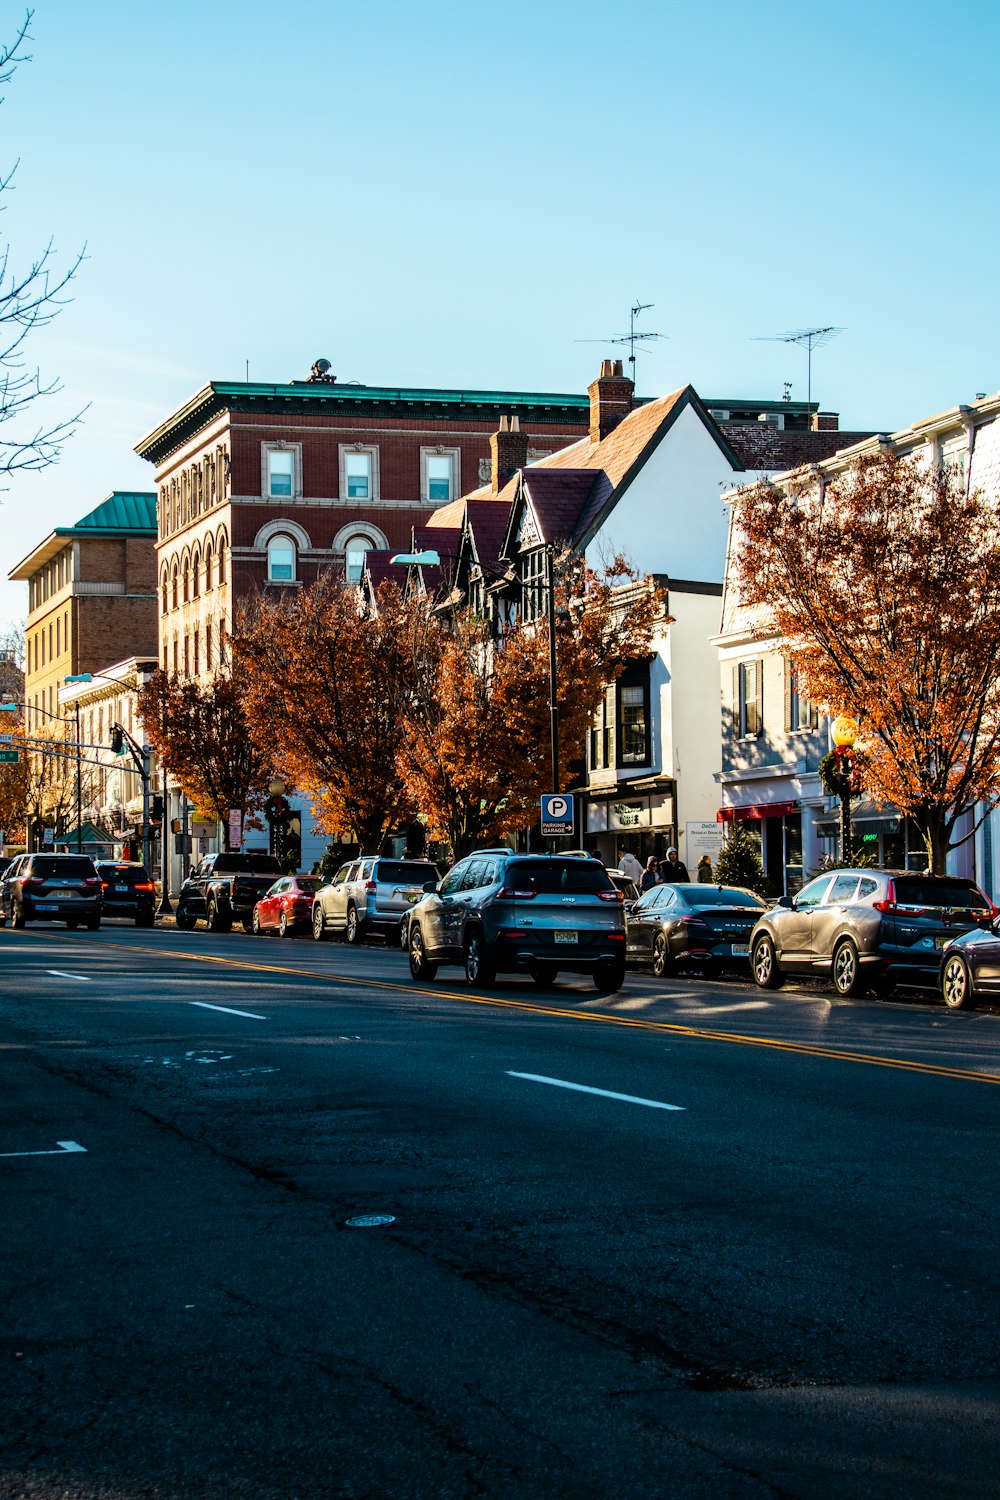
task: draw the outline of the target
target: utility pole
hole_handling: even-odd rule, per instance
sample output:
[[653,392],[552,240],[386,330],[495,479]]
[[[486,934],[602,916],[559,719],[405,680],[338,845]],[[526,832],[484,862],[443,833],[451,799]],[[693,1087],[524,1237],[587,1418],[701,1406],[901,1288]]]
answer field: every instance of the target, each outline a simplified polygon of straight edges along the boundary
[[550,729],[551,751],[552,788],[553,793],[559,793],[559,759],[557,681],[555,586],[554,548],[551,544],[546,548],[547,564],[547,603],[549,642]]
[[161,899],[157,910],[160,915],[172,914],[173,909],[169,893],[170,860],[169,858],[168,833],[171,824],[166,769],[162,769],[162,796],[164,812],[161,835]]
[[79,700],[74,704],[75,712],[76,752],[76,818],[77,826],[76,835],[77,853],[82,854],[82,784],[81,780],[82,770],[81,745],[80,710]]

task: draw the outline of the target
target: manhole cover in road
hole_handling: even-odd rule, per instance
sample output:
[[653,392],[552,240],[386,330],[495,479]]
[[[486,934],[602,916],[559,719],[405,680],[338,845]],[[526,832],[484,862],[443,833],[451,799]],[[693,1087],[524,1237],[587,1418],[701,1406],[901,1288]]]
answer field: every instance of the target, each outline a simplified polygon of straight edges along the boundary
[[395,1216],[387,1215],[364,1215],[352,1217],[346,1221],[347,1227],[372,1227],[386,1225],[395,1222]]

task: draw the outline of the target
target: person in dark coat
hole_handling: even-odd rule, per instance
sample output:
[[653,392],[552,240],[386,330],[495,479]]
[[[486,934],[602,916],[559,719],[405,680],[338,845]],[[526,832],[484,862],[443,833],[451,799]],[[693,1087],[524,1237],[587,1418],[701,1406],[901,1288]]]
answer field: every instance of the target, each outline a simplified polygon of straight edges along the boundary
[[659,871],[659,862],[655,856],[650,856],[639,882],[641,892],[644,893],[659,884],[663,883]]
[[706,853],[700,859],[697,868],[697,881],[700,883],[712,883],[713,879],[713,875],[712,864],[710,856]]
[[686,866],[678,859],[676,848],[671,847],[667,852],[667,859],[660,864],[660,879],[666,883],[688,883],[690,878]]

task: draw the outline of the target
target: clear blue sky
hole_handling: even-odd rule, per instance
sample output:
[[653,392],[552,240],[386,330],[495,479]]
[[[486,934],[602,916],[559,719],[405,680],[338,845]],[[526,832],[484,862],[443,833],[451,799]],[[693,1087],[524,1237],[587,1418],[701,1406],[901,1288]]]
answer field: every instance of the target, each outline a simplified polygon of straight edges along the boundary
[[[59,468],[16,480],[0,503],[0,620],[24,613],[24,586],[6,584],[6,571],[55,525],[72,523],[113,488],[152,488],[152,470],[133,455],[132,444],[208,379],[304,377],[313,358],[328,356],[338,377],[371,383],[582,391],[605,350],[575,340],[625,331],[632,300],[655,303],[643,326],[670,335],[641,358],[639,390],[651,396],[690,381],[706,396],[780,396],[785,379],[805,398],[805,355],[752,337],[827,322],[847,330],[814,358],[813,394],[849,427],[891,429],[999,386],[997,75],[1000,5],[974,0],[957,10],[919,0],[817,5],[731,3],[477,3],[320,0],[169,0],[36,0],[31,61],[7,84],[0,114],[0,166],[21,159],[1,227],[19,265],[52,235],[64,259],[86,240],[89,254],[70,307],[33,346],[44,375],[63,379],[62,409],[92,403]],[[3,35],[12,34],[22,8],[0,0]]]

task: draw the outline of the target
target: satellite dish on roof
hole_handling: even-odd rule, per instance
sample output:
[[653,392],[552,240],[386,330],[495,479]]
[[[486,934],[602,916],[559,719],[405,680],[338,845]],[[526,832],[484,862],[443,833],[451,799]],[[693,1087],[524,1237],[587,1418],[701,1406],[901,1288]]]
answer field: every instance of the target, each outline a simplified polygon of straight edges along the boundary
[[330,374],[331,362],[324,358],[319,358],[312,363],[310,380],[315,382],[334,383],[337,377]]

